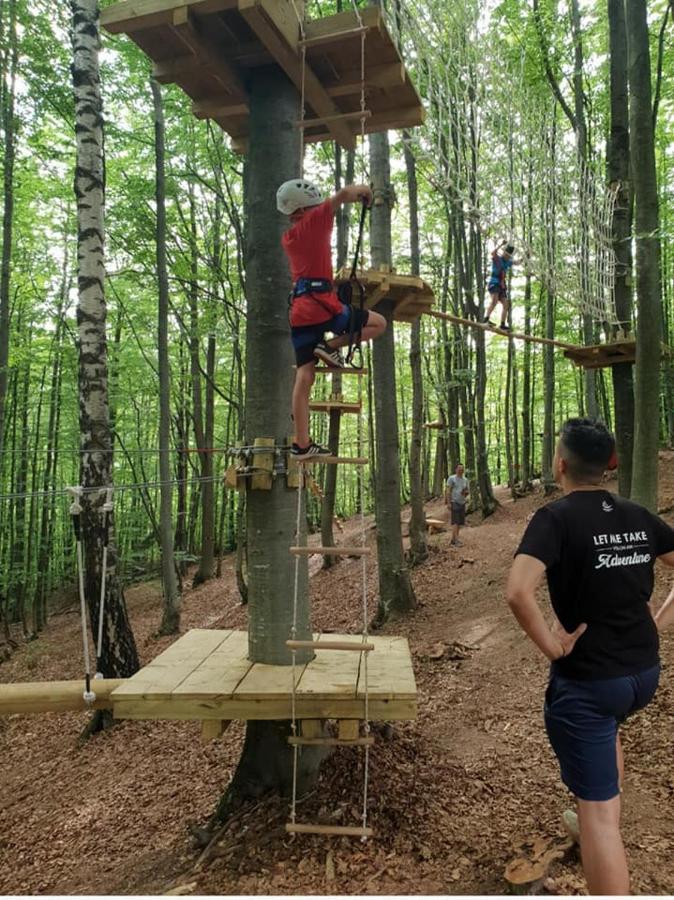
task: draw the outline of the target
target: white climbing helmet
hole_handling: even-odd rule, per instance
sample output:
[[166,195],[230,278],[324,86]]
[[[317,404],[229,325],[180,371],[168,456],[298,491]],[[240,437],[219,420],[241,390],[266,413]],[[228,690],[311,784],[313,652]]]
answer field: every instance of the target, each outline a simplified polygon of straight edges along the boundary
[[313,183],[300,179],[293,179],[282,183],[277,192],[277,207],[280,212],[286,215],[290,215],[299,209],[319,205],[323,200],[323,196],[320,190]]

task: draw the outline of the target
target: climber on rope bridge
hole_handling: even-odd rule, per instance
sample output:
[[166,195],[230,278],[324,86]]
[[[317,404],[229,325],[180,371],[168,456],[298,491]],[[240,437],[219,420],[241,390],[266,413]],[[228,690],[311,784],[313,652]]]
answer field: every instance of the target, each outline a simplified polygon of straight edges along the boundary
[[[316,186],[302,179],[294,179],[282,183],[277,192],[277,209],[290,218],[291,226],[283,235],[282,244],[287,256],[294,285],[290,303],[291,338],[295,352],[297,369],[292,401],[295,437],[291,452],[298,460],[319,456],[330,456],[330,451],[314,442],[309,435],[309,403],[317,359],[336,370],[345,367],[339,349],[376,338],[384,332],[387,323],[382,315],[342,302],[334,286],[331,252],[331,239],[335,213],[342,204],[362,202],[368,209],[372,202],[372,190],[366,185],[348,185],[326,200]],[[325,340],[328,331],[335,337]]]
[[491,273],[487,288],[491,298],[490,304],[482,323],[495,327],[490,317],[499,302],[502,306],[500,329],[506,331],[510,330],[507,321],[509,305],[507,283],[507,274],[514,264],[513,255],[515,250],[514,246],[505,240],[493,250],[491,257]]
[[[650,703],[657,689],[660,672],[658,633],[674,619],[674,591],[655,614],[650,608],[656,558],[674,568],[674,529],[640,505],[606,491],[601,481],[606,468],[616,468],[614,439],[604,425],[591,419],[569,419],[562,428],[552,467],[564,496],[538,510],[527,527],[512,564],[507,587],[507,601],[521,627],[552,664],[543,708],[547,733],[559,763],[562,780],[577,799],[578,813],[568,809],[564,816],[565,827],[579,842],[590,895],[629,895],[629,875],[620,829],[623,760],[618,727],[628,716]],[[557,623],[550,629],[537,602],[536,590],[545,573]]]

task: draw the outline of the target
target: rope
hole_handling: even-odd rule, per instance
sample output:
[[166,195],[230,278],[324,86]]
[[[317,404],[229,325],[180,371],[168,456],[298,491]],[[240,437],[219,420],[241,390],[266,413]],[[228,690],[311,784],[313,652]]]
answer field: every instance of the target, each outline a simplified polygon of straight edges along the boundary
[[101,666],[103,631],[103,625],[105,606],[108,550],[110,517],[113,511],[113,488],[109,486],[106,490],[106,500],[102,507],[103,521],[103,548],[101,572],[101,588],[100,593],[97,650],[96,661],[97,659],[97,670],[95,675],[95,679],[99,679],[104,677],[100,670]]
[[77,561],[83,648],[85,671],[85,689],[83,693],[83,698],[87,703],[91,703],[97,698],[91,689],[91,672],[88,635],[87,628],[87,610],[84,581],[84,566],[81,535],[81,523],[80,518],[82,510],[81,501],[83,490],[81,486],[67,488],[73,499],[69,511],[73,521],[73,525],[77,548]]
[[[298,553],[295,557],[293,604],[293,617],[291,631],[291,640],[297,640],[297,627],[300,581],[300,557]],[[297,738],[296,694],[297,682],[296,656],[297,652],[295,647],[291,649],[292,660],[291,728],[292,736]],[[295,544],[299,545],[301,531],[302,513],[302,500],[304,492],[304,485],[305,475],[303,466],[298,466],[299,474],[297,492],[297,508],[296,521]],[[295,825],[296,819],[297,791],[297,778],[299,751],[299,746],[294,742],[293,751],[292,796],[290,813],[291,823]]]
[[[160,488],[165,485],[174,485],[195,483],[202,484],[212,482],[218,482],[222,480],[222,474],[211,476],[197,476],[180,479],[171,479],[163,481],[140,482],[116,486],[115,490],[120,493],[139,489]],[[41,497],[66,496],[72,493],[71,488],[56,489],[0,494],[0,501],[22,499],[28,499],[34,497]],[[98,493],[108,490],[108,486],[80,488],[82,494]]]
[[305,139],[305,131],[304,124],[306,116],[305,102],[306,88],[306,44],[304,43],[306,36],[304,25],[304,19],[297,8],[295,0],[291,0],[293,9],[296,17],[298,21],[302,43],[301,52],[301,92],[300,105],[301,105],[299,126],[300,134],[300,177],[303,177],[304,171]]
[[[358,486],[360,514],[361,547],[365,549],[367,541],[365,518],[365,474],[363,466],[358,466]],[[368,642],[368,631],[367,572],[367,558],[364,554],[361,558],[361,573],[363,624],[362,640],[364,644]],[[364,750],[363,793],[362,822],[363,828],[367,828],[369,773],[369,747],[366,743]],[[365,692],[364,701],[364,730],[366,738],[370,734],[369,709],[368,652],[363,652],[362,656]],[[363,456],[363,416],[362,411],[358,418],[357,428],[358,456]],[[362,379],[359,379],[358,392],[358,397],[362,410],[363,396]],[[368,840],[364,835],[362,841]]]

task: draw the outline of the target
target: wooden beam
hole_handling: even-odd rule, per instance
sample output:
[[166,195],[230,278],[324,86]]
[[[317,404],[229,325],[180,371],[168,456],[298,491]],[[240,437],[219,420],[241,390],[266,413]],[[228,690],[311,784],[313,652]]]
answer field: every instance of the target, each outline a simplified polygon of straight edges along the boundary
[[361,557],[371,555],[371,549],[367,548],[351,546],[336,546],[332,547],[318,546],[292,546],[288,549],[292,555],[307,556],[315,555],[338,556],[356,556]]
[[346,112],[320,118],[311,118],[297,121],[297,126],[306,129],[325,124],[331,124],[342,120],[347,121],[364,119],[366,120],[372,117],[372,112],[366,109],[362,111]]
[[374,835],[373,829],[369,827],[344,826],[330,825],[332,826],[291,823],[287,823],[285,829],[287,833],[296,834],[314,834],[327,836],[331,835],[336,836],[370,837]]
[[203,99],[193,101],[192,106],[192,112],[195,117],[199,119],[216,119],[223,118],[225,119],[236,116],[243,116],[247,115],[249,111],[249,107],[247,103],[228,103],[224,100],[216,99]]
[[100,24],[110,33],[130,33],[163,24],[170,23],[173,12],[180,7],[189,8],[193,13],[208,14],[236,8],[237,0],[127,0],[108,7],[101,11]]
[[300,650],[305,649],[336,650],[363,652],[370,652],[374,650],[374,644],[370,643],[354,641],[337,641],[325,640],[315,641],[287,640],[286,645],[290,649]]
[[[375,113],[365,121],[365,133],[372,133],[387,130],[398,130],[416,127],[423,123],[424,117],[423,107],[413,107],[401,109],[393,109],[389,111]],[[305,135],[305,142],[323,142],[330,139],[330,135],[323,131],[319,133]]]
[[292,746],[329,746],[333,747],[344,746],[374,746],[375,740],[373,736],[351,739],[352,740],[330,737],[307,738],[290,736],[287,742]]
[[568,350],[574,350],[583,349],[575,345],[557,340],[525,334],[501,330],[494,326],[435,310],[428,310],[425,314],[430,316],[466,326],[478,330],[488,331],[503,337],[535,343],[545,344]]
[[[358,17],[352,9],[347,11],[330,16],[323,17],[305,22],[305,35],[307,39],[313,39],[339,32],[346,32],[359,26]],[[360,11],[360,17],[364,26],[370,30],[374,29],[381,30],[383,26],[383,17],[381,9],[376,6],[365,6]]]
[[340,464],[363,465],[367,465],[370,459],[363,457],[353,457],[317,456],[313,456],[303,460],[296,460],[301,465],[326,464]]
[[[298,52],[299,24],[295,19],[294,27],[288,20],[288,14],[293,12],[290,4],[279,4],[274,0],[238,0],[240,13],[299,91],[302,86],[302,63]],[[337,116],[340,112],[319,81],[310,66],[306,63],[304,75],[305,96],[306,102],[319,117]],[[330,135],[346,149],[355,149],[356,141],[347,123],[341,120],[330,122],[328,129]]]
[[368,25],[364,25],[361,27],[356,27],[338,31],[334,31],[306,38],[299,41],[297,46],[308,48],[333,44],[339,44],[344,41],[368,32],[370,29]]
[[4,684],[0,684],[0,715],[23,714],[69,711],[78,711],[92,709],[111,709],[113,705],[110,696],[113,690],[124,683],[124,679],[93,679],[91,684],[97,700],[90,704],[83,699],[84,687],[84,680]]
[[205,719],[207,720],[202,720],[201,736],[201,740],[205,743],[218,738],[224,733],[231,724],[231,720]]
[[171,28],[187,48],[199,59],[208,65],[210,71],[220,83],[224,91],[239,99],[247,99],[247,93],[244,85],[238,73],[221,55],[216,45],[212,44],[210,40],[198,30],[188,7],[182,6],[174,11],[171,22]]
[[[365,91],[398,87],[405,83],[405,68],[403,63],[389,63],[366,69]],[[346,96],[359,95],[361,91],[360,72],[348,76],[349,81],[344,78],[338,81],[328,82],[326,86],[326,93],[333,98]]]
[[360,721],[356,719],[340,719],[338,722],[338,736],[340,740],[356,740],[359,736]]

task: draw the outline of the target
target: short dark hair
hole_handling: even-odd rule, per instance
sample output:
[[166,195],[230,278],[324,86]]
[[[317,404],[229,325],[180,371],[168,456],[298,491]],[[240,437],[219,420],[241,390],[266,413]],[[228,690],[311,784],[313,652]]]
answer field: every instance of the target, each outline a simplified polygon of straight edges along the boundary
[[505,252],[510,255],[513,255],[515,251],[515,247],[511,244],[507,244],[505,247]]
[[615,453],[615,439],[613,435],[601,421],[591,418],[571,418],[564,423],[559,433],[562,456],[566,462],[570,478],[577,483],[598,483]]

